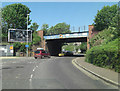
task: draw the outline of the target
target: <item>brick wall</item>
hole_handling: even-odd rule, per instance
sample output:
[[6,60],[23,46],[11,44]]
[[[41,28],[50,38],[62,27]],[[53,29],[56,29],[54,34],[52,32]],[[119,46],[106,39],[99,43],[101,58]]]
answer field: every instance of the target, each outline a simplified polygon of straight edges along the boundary
[[38,31],[38,35],[41,37],[41,41],[43,41],[43,30],[39,30],[41,31]]
[[41,38],[41,47],[45,49],[45,42],[43,34],[44,32],[45,31],[42,30],[38,31],[38,34]]
[[94,26],[93,25],[89,25],[89,35],[87,39],[87,49],[90,49],[89,41],[94,35],[98,34],[99,31],[95,30]]

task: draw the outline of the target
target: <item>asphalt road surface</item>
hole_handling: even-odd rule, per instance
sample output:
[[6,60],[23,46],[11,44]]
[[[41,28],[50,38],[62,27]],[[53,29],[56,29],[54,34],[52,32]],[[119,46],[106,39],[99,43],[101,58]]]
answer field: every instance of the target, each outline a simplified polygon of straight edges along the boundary
[[8,59],[2,59],[2,70],[2,89],[115,89],[115,87],[100,80],[93,77],[91,77],[85,74],[76,68],[71,61],[76,57],[55,57],[40,59],[35,59],[32,57],[28,58],[24,58]]

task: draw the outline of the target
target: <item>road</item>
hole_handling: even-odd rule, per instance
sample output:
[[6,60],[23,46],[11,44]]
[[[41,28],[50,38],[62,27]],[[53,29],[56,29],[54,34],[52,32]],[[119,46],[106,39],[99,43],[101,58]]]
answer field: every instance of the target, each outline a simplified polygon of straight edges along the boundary
[[112,85],[108,84],[107,84],[99,79],[97,79],[93,77],[91,77],[85,74],[76,68],[72,63],[71,60],[77,57],[55,57],[40,59],[35,59],[32,57],[29,58],[25,58],[7,59],[3,59],[2,62],[3,63],[2,70],[2,88],[5,89],[115,89]]

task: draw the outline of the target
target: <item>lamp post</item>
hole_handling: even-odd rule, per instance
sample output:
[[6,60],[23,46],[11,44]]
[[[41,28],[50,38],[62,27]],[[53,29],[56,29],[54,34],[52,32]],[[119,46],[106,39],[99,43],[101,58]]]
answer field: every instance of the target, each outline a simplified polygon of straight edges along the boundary
[[[27,46],[28,44],[28,18],[29,14],[27,14]],[[26,47],[27,49],[27,58],[28,56],[28,46]]]

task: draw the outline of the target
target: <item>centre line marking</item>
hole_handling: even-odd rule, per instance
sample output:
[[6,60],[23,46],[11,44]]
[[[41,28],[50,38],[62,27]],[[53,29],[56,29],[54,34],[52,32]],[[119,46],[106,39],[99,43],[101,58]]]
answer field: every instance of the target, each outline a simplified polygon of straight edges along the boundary
[[30,78],[32,79],[33,75],[32,73]]
[[32,70],[35,71],[36,67]]

